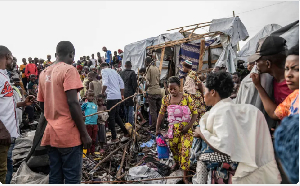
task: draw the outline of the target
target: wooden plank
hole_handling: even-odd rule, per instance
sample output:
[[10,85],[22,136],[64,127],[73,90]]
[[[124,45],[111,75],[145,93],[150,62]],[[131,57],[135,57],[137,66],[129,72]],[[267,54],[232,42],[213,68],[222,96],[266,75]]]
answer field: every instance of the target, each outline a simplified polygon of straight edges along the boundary
[[[210,62],[213,63],[211,64],[215,64],[218,60],[214,60]],[[203,64],[208,64],[208,61],[203,61]]]
[[164,56],[165,52],[165,48],[162,48],[161,54],[160,65],[159,67],[160,73],[161,74],[163,63]]
[[165,47],[168,47],[181,44],[184,43],[196,40],[206,37],[212,37],[216,35],[220,34],[220,32],[209,32],[211,33],[200,34],[202,35],[197,35],[193,37],[189,38],[184,38],[179,40],[173,41],[167,44],[164,43],[157,45],[147,47],[146,49],[152,49],[156,50],[157,49],[161,49]]
[[203,24],[212,23],[210,22],[206,22],[204,23],[200,23],[186,26],[175,28],[167,30],[168,31],[174,30],[185,27],[189,27]]
[[201,71],[202,69],[203,63],[203,59],[205,52],[205,40],[203,40],[205,39],[201,40],[200,46],[200,50],[199,61],[198,71]]
[[181,31],[182,34],[182,32],[186,32],[192,30],[193,30],[204,27],[210,26],[210,24],[206,24],[208,25],[198,26],[194,27],[196,28],[192,28],[187,30]]

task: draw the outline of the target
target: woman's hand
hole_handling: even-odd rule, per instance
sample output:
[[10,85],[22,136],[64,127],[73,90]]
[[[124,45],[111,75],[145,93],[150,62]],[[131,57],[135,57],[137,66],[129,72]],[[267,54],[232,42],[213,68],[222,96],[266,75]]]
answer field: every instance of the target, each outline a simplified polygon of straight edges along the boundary
[[184,134],[188,133],[188,132],[191,127],[188,125],[184,126],[181,130],[181,133]]

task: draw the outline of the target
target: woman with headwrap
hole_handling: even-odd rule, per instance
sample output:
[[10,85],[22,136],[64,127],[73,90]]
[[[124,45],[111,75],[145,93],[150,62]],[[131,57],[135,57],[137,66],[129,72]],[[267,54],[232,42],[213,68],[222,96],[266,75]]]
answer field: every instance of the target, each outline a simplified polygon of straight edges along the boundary
[[202,83],[197,75],[197,73],[196,72],[192,70],[192,62],[185,60],[182,65],[183,67],[183,72],[187,73],[187,75],[186,80],[184,85],[183,90],[185,93],[189,94],[194,101],[195,102],[195,106],[197,109],[198,114],[199,114],[195,123],[194,122],[194,126],[197,126],[199,123],[200,118],[204,115],[205,111],[206,111],[205,106],[203,99],[203,90]]

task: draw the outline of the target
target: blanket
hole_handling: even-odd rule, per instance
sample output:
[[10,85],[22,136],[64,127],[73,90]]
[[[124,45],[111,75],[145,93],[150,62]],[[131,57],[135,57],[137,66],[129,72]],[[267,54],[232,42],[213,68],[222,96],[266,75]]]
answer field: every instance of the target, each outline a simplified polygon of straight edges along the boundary
[[234,104],[230,98],[219,101],[212,109],[203,116],[200,121],[200,128],[201,132],[209,144],[218,150],[230,156],[233,162],[238,162],[239,164],[232,182],[238,184],[279,184],[281,180],[280,174],[276,164],[272,142],[267,123],[261,111],[252,105],[246,104]]

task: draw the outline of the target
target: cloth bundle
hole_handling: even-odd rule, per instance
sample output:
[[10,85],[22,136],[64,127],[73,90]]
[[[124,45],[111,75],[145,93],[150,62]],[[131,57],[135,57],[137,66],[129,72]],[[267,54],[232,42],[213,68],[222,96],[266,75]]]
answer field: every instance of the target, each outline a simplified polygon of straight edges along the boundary
[[164,138],[160,133],[156,138],[157,148],[158,158],[161,159],[168,159],[169,157],[169,149],[166,142]]

